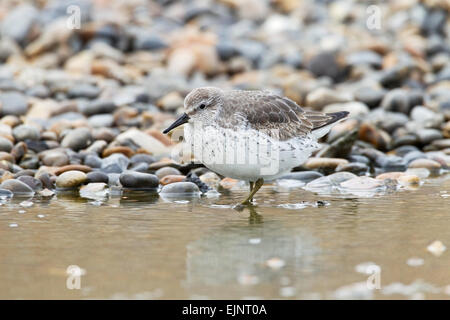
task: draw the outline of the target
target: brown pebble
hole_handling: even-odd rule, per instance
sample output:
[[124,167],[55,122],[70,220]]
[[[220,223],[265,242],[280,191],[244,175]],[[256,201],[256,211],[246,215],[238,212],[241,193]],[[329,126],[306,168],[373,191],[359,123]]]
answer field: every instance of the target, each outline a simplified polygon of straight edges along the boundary
[[166,175],[168,176],[164,176],[161,180],[160,178],[160,183],[161,185],[165,185],[170,184],[176,182],[182,182],[187,177],[183,175]]
[[420,182],[420,178],[416,175],[408,174],[404,174],[397,179],[400,184],[405,186],[414,185],[418,185]]
[[0,133],[0,137],[2,137],[9,140],[10,141],[11,141],[14,145],[15,141],[14,137],[10,134],[4,133]]
[[128,157],[129,158],[134,155],[134,151],[130,148],[125,146],[118,146],[116,147],[110,147],[105,149],[102,153],[102,157],[107,157],[112,154],[115,153],[121,153]]
[[2,118],[1,119],[0,123],[5,124],[11,127],[12,128],[19,125],[21,123],[20,119],[16,116],[12,115],[7,115]]
[[0,183],[1,183],[7,180],[14,179],[14,175],[10,172],[9,171],[5,171],[1,177],[0,178]]
[[348,164],[348,160],[339,158],[321,158],[313,157],[308,159],[304,166],[309,169],[329,168],[334,169],[339,165],[343,165]]
[[11,154],[17,162],[18,161],[27,153],[28,149],[26,143],[22,141],[16,144],[11,151]]
[[94,140],[103,140],[109,143],[115,139],[116,135],[112,129],[110,128],[97,128],[99,129],[94,129],[92,133]]
[[448,121],[443,125],[442,132],[444,137],[446,138],[450,138],[450,121]]
[[5,152],[1,151],[3,152],[0,152],[0,161],[7,161],[13,163],[15,162],[15,158],[9,153]]
[[391,139],[388,133],[380,129],[379,129],[372,125],[367,123],[363,123],[360,127],[359,132],[359,139],[366,142],[370,143],[378,149],[383,150],[387,150],[391,142]]
[[393,179],[397,180],[402,176],[407,175],[403,172],[388,172],[386,173],[381,174],[377,176],[376,175],[376,179],[380,180]]
[[149,165],[149,170],[157,170],[163,167],[167,167],[165,166],[171,167],[178,168],[181,166],[173,160],[168,158],[164,158],[159,161],[153,163]]
[[62,167],[61,167],[54,171],[55,176],[56,175],[59,175],[65,172],[74,170],[76,171],[80,171],[86,173],[87,173],[93,170],[88,166],[84,165],[67,165]]

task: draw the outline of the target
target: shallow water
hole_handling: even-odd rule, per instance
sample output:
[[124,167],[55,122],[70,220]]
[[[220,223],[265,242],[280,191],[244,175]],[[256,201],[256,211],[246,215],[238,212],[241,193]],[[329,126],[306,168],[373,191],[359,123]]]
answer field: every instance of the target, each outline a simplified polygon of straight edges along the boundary
[[[186,298],[238,299],[253,298],[277,299],[342,298],[395,299],[450,298],[450,253],[448,249],[437,257],[426,249],[435,239],[450,247],[450,174],[439,178],[428,180],[418,189],[368,197],[329,195],[319,195],[297,188],[291,190],[273,185],[265,185],[257,195],[257,206],[252,210],[235,211],[230,207],[244,196],[244,190],[235,190],[218,198],[172,201],[141,193],[113,195],[106,201],[85,200],[66,193],[48,200],[34,198],[32,207],[20,203],[26,199],[13,199],[0,206],[0,298],[74,299],[109,298],[181,299]],[[68,290],[66,269],[75,264],[86,272],[81,276],[80,289]],[[381,273],[365,274],[367,261],[379,266]],[[370,289],[366,283],[369,275],[373,281],[380,280],[381,289]],[[315,205],[318,200],[326,201],[324,206]]]

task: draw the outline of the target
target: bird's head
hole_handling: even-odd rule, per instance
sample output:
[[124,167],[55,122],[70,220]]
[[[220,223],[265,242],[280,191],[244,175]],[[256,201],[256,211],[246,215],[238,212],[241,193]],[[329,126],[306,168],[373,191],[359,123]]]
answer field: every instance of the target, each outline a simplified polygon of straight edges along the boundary
[[175,128],[190,121],[202,121],[206,122],[211,121],[217,110],[221,102],[223,90],[213,87],[202,87],[193,90],[187,95],[184,101],[184,106],[185,112],[173,123],[169,127],[163,131],[165,135]]

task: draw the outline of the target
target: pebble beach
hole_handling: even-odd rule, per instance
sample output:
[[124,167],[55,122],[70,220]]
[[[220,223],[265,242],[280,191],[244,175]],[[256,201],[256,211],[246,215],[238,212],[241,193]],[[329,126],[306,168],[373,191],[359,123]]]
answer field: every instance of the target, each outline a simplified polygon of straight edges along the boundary
[[[450,1],[444,0],[359,1],[260,0],[112,1],[101,0],[25,1],[5,0],[0,2],[0,202],[5,206],[16,198],[31,202],[68,195],[108,203],[108,198],[138,191],[172,201],[199,198],[221,199],[222,195],[246,188],[245,182],[217,175],[181,152],[183,145],[175,136],[161,134],[183,111],[183,99],[194,87],[213,86],[225,89],[268,90],[289,98],[305,109],[328,112],[350,111],[350,118],[338,124],[320,142],[322,147],[308,161],[295,168],[291,173],[267,184],[274,187],[330,196],[366,198],[425,188],[428,181],[445,178],[450,170]],[[329,201],[316,200],[305,205],[317,208],[330,205]],[[448,208],[448,199],[442,195],[443,206]],[[257,204],[265,200],[256,196]]]

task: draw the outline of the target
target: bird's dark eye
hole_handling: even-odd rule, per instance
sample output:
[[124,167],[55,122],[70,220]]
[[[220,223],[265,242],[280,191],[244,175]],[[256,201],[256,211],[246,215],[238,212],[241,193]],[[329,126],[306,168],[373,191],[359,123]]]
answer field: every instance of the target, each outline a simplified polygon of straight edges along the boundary
[[207,106],[205,104],[201,104],[199,107],[201,109],[203,109]]

